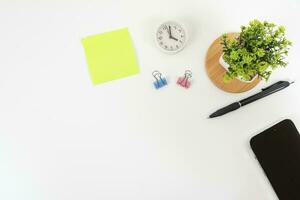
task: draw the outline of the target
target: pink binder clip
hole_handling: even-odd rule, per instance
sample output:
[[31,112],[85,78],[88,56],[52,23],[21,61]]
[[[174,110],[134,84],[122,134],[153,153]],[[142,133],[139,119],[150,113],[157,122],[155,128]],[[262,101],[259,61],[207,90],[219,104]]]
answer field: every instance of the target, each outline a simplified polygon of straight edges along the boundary
[[192,72],[190,70],[186,70],[184,76],[185,77],[179,77],[177,83],[179,85],[185,88],[189,88],[191,84],[192,83],[188,80],[192,77]]

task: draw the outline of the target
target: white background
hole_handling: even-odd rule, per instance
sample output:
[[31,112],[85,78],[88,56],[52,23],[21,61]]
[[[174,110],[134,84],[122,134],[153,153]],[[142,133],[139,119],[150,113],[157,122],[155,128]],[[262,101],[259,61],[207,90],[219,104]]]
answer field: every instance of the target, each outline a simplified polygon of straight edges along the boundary
[[[0,200],[115,200],[119,199],[138,200],[190,200],[209,199],[232,200],[256,200],[277,199],[250,149],[249,138],[274,123],[286,118],[291,118],[300,129],[299,86],[299,35],[300,3],[295,0],[275,1],[249,0],[245,1],[187,0],[153,0],[149,1],[135,0],[109,0],[77,1],[66,0],[44,1],[0,0]],[[204,66],[204,57],[211,42],[222,33],[232,31],[239,31],[239,27],[254,18],[271,21],[286,26],[288,38],[295,43],[290,52],[288,68],[275,71],[268,84],[263,81],[251,91],[241,94],[226,93],[215,87],[207,77]],[[96,86],[91,85],[81,40],[84,36],[108,31],[128,26],[132,36],[141,71],[139,75]],[[175,55],[167,55],[160,52],[155,45],[154,39],[156,27],[166,20],[178,20],[186,26],[189,36],[189,42],[183,51]],[[291,79],[295,79],[296,83],[287,89],[219,118],[207,119],[208,115],[220,107],[258,92],[262,87],[280,80]],[[160,90],[155,90],[152,85],[153,79],[150,73],[154,70],[159,70],[168,78],[169,86]],[[191,88],[186,90],[175,85],[177,77],[182,75],[188,67],[193,73],[193,82]]]

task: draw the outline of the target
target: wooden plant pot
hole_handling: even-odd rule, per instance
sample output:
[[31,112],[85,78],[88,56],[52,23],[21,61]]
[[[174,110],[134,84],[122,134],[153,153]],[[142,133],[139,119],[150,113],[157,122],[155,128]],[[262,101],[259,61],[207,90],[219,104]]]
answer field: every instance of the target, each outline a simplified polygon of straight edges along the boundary
[[[226,69],[219,63],[220,56],[223,54],[221,42],[221,37],[219,37],[212,43],[207,52],[205,60],[205,65],[207,73],[208,76],[215,86],[224,91],[234,93],[240,93],[245,92],[253,88],[259,83],[260,79],[259,77],[255,78],[252,82],[247,82],[241,81],[237,79],[236,78],[229,82],[230,83],[225,83],[223,79],[224,74],[226,73]],[[238,33],[228,33],[228,38],[232,39],[233,38],[238,36]]]

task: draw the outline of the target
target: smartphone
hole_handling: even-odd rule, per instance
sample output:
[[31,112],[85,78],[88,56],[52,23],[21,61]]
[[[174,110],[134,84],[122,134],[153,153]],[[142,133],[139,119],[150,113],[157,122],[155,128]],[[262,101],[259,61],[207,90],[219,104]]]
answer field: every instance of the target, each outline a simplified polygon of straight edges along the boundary
[[250,144],[252,149],[257,159],[262,167],[274,190],[280,200],[300,200],[300,137],[298,132],[294,124],[291,120],[287,119],[280,122],[257,135],[250,139]]

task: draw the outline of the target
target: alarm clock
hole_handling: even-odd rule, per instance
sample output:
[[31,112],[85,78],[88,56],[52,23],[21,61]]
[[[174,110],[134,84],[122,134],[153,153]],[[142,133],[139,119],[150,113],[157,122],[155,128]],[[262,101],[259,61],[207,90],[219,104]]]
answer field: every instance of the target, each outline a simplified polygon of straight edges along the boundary
[[178,52],[182,50],[184,47],[186,43],[187,39],[187,34],[185,28],[180,24],[176,22],[172,21],[167,21],[159,26],[156,33],[156,41],[158,45],[159,48],[164,52],[173,54]]

